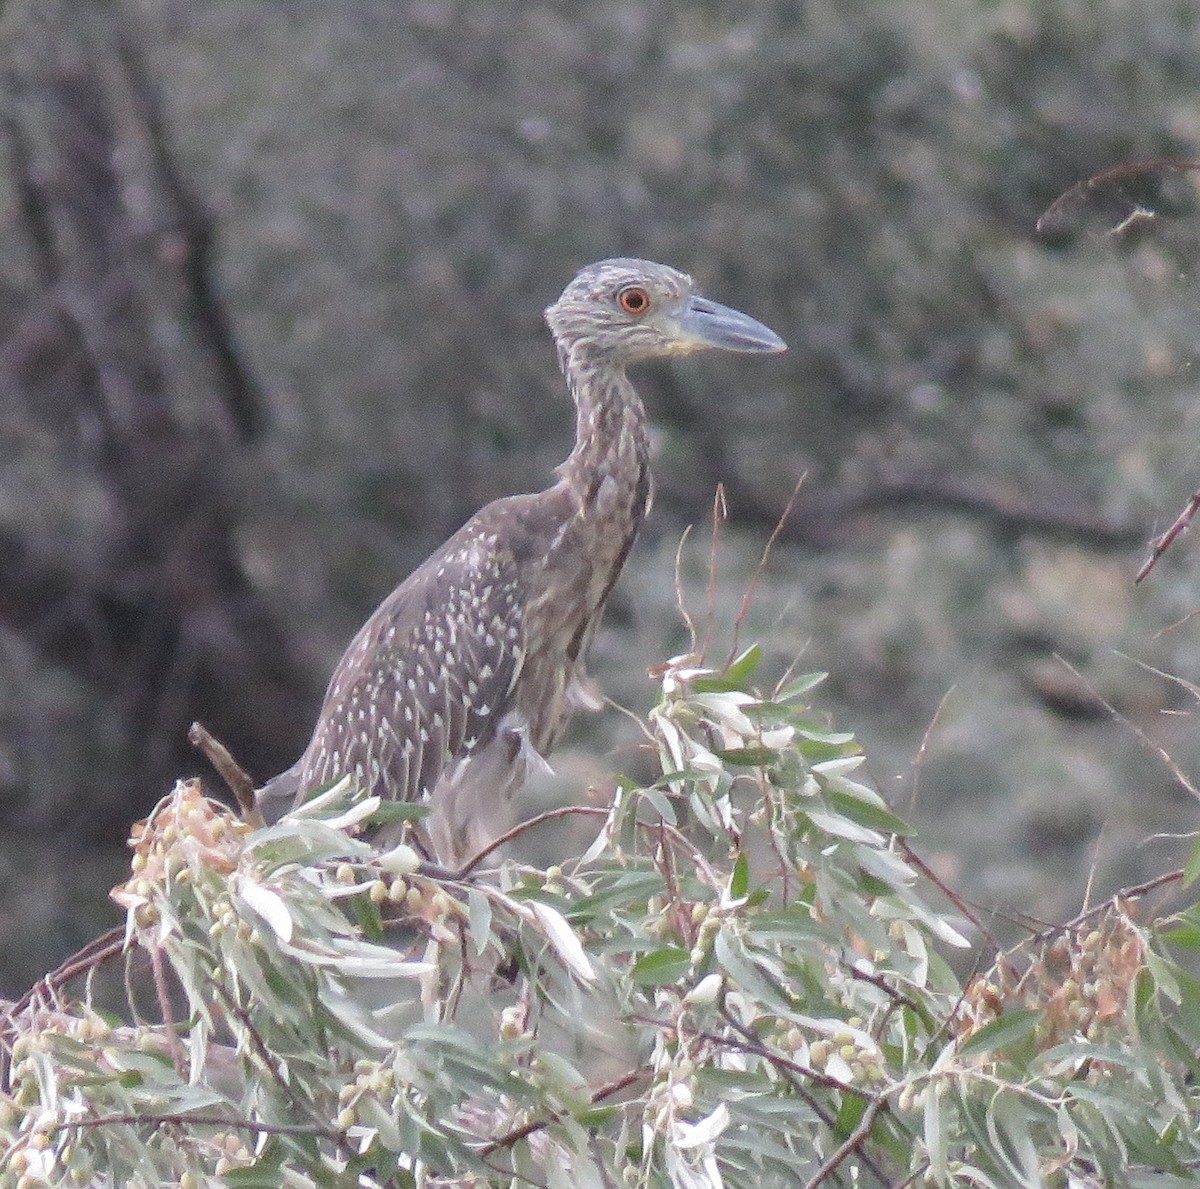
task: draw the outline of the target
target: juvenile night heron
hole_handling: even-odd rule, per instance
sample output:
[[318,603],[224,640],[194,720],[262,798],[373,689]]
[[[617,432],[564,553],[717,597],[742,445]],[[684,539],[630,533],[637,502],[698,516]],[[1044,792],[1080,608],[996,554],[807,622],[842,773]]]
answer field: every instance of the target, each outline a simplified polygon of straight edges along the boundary
[[354,638],[332,675],[311,741],[297,763],[259,790],[259,802],[269,821],[319,787],[349,774],[366,790],[389,800],[428,801],[432,810],[424,825],[424,847],[443,864],[456,868],[503,831],[513,795],[553,748],[575,709],[598,706],[583,666],[607,600],[649,507],[651,492],[644,408],[625,371],[633,363],[710,348],[741,352],[782,352],[785,342],[760,322],[697,295],[691,278],[667,266],[635,259],[611,259],[584,268],[545,313],[577,412],[576,444],[547,490],[499,499],[485,506],[386,598]]

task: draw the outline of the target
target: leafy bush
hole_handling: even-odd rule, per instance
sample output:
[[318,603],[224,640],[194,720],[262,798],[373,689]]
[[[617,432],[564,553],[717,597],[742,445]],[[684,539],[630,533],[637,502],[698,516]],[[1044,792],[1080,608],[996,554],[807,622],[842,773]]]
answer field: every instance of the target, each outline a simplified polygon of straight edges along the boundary
[[381,855],[358,835],[391,807],[338,785],[270,829],[254,831],[183,782],[135,834],[132,877],[113,894],[126,909],[131,984],[149,974],[159,1022],[116,1022],[49,979],[7,1014],[9,1066],[0,1117],[4,1185],[185,1186],[642,1186],[901,1185],[1058,1186],[1195,1184],[1199,1163],[1200,983],[1178,964],[1171,947],[1200,944],[1200,911],[1150,923],[1137,918],[1141,888],[1032,938],[961,981],[942,954],[965,949],[969,911],[935,883],[907,842],[908,828],[856,774],[863,758],[852,737],[823,727],[804,704],[821,675],[807,675],[767,692],[755,688],[756,647],[720,671],[678,657],[657,670],[663,695],[644,726],[663,775],[647,789],[622,784],[610,808],[557,811],[596,815],[599,832],[587,852],[542,872],[510,862],[450,878],[427,871],[405,845]]

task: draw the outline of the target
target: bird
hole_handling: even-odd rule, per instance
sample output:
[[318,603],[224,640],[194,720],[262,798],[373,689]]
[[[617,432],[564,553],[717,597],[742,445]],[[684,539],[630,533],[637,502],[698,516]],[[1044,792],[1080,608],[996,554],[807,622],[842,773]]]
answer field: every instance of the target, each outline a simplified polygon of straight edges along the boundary
[[544,314],[576,413],[575,445],[545,491],[504,497],[487,504],[388,595],[355,636],[331,675],[312,737],[297,763],[259,788],[256,801],[268,822],[343,777],[387,801],[428,803],[430,812],[417,828],[416,840],[424,857],[454,871],[509,829],[510,804],[529,774],[549,768],[547,759],[575,710],[602,705],[584,665],[605,606],[652,502],[646,411],[626,371],[640,362],[708,349],[752,353],[783,352],[787,344],[762,322],[700,296],[691,277],[664,264],[616,257],[582,268]]

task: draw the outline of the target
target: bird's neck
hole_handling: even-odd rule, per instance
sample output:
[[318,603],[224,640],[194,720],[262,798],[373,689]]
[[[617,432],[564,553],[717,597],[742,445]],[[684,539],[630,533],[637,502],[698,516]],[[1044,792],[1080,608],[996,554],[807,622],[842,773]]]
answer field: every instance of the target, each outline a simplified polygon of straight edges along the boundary
[[595,503],[602,493],[627,503],[637,522],[641,520],[649,495],[647,430],[644,405],[622,367],[589,357],[581,350],[560,347],[560,363],[577,410],[576,444],[569,457],[557,469],[560,479],[578,494],[583,508]]

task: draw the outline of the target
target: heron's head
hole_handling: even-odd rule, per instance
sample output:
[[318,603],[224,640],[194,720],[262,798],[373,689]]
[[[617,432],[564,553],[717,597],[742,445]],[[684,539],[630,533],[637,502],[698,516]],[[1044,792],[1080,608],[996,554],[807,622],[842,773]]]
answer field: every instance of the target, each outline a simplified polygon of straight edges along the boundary
[[587,355],[621,365],[652,358],[715,349],[743,352],[777,352],[787,349],[783,340],[766,326],[747,315],[699,296],[690,276],[664,265],[639,259],[617,258],[593,264],[580,271],[555,303],[546,310],[546,319],[558,344],[569,352],[581,348]]

